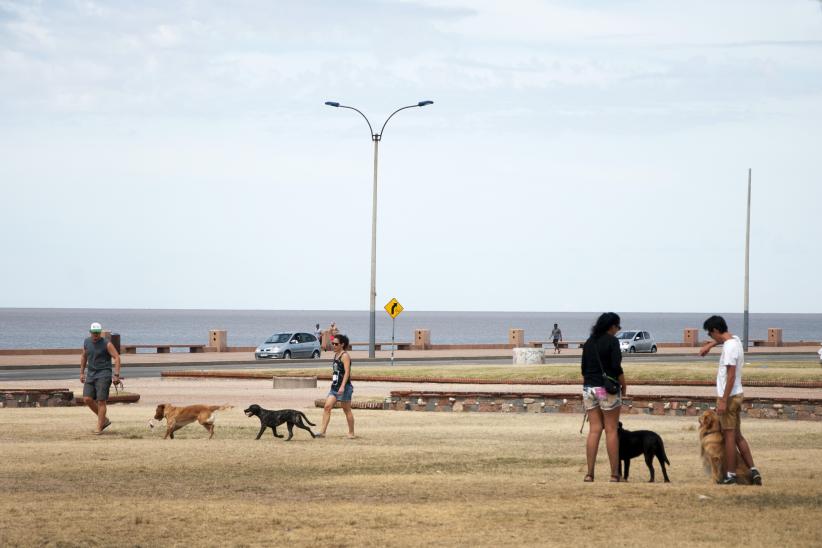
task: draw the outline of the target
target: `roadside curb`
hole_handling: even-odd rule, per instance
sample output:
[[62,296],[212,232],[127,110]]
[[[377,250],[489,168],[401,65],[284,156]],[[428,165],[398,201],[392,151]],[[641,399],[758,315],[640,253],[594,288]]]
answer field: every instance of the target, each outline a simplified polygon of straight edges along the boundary
[[[202,367],[249,365],[260,366],[268,362],[279,367],[293,365],[323,363],[327,358],[320,359],[262,360],[242,360],[234,361],[222,360],[183,362],[145,362],[131,363],[127,361],[122,361],[122,366],[130,368],[165,367]],[[407,357],[396,357],[394,361],[398,363],[453,362],[464,362],[496,360],[512,360],[512,354],[503,355],[455,356]],[[623,362],[629,363],[633,362],[654,361],[664,362],[667,358],[685,358],[690,357],[696,360],[701,359],[693,352],[681,353],[629,354],[623,355]],[[77,364],[27,364],[23,365],[0,365],[0,371],[66,369],[77,368]],[[815,350],[805,352],[777,353],[752,353],[747,355],[779,357],[779,359],[817,357]],[[536,365],[568,365],[568,362],[559,361],[571,358],[580,359],[579,354],[545,356],[545,363]],[[390,364],[390,358],[386,357],[356,359],[356,363],[375,364]],[[509,362],[510,367],[522,367]],[[554,364],[554,359],[560,363]]]
[[[352,374],[351,381],[370,382],[450,384],[497,385],[513,385],[559,386],[577,385],[581,383],[566,380],[544,379],[502,379],[498,380],[463,377],[438,377],[412,376],[408,377],[365,375]],[[159,375],[163,378],[210,378],[248,380],[269,380],[280,375],[251,372],[209,371],[164,371]],[[751,380],[745,382],[745,386],[769,388],[804,388],[809,389],[822,388],[822,381],[769,381]],[[630,382],[631,386],[679,386],[708,387],[715,386],[715,381],[709,380],[637,380]],[[332,375],[325,373],[310,374],[319,380],[330,380]]]

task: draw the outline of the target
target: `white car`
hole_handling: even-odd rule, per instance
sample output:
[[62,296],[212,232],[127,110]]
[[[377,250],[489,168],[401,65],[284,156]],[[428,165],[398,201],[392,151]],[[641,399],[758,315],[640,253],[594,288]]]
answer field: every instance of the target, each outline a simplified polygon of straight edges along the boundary
[[648,331],[638,330],[628,330],[619,332],[616,336],[619,341],[621,351],[630,353],[639,352],[646,352],[657,353],[657,346],[654,337]]
[[255,357],[257,360],[264,359],[276,359],[309,358],[318,359],[321,353],[320,344],[316,337],[312,334],[301,332],[286,332],[282,333],[275,333],[262,344],[255,349]]

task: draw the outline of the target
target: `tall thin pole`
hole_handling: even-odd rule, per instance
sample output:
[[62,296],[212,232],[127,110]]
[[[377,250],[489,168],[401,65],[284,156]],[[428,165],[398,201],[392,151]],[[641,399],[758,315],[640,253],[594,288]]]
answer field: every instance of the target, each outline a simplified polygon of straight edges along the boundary
[[423,100],[412,105],[408,105],[397,109],[388,116],[379,132],[375,133],[369,120],[361,110],[351,106],[343,105],[336,101],[326,101],[325,105],[336,108],[341,108],[353,110],[362,116],[367,123],[374,146],[374,165],[372,211],[372,235],[371,258],[371,273],[369,333],[369,358],[374,358],[376,342],[375,338],[376,324],[376,249],[377,203],[378,165],[378,146],[388,121],[400,111],[411,108],[428,106],[434,103],[430,100]]
[[375,307],[376,293],[376,242],[377,220],[377,200],[378,166],[378,147],[381,135],[375,133],[372,137],[374,144],[374,162],[373,185],[372,210],[372,231],[371,254],[371,272],[369,333],[369,358],[375,358],[375,337],[376,311]]
[[751,170],[749,167],[748,180],[747,209],[746,236],[745,243],[745,260],[744,295],[744,311],[743,328],[744,348],[747,350],[749,342],[749,269],[750,247],[750,230],[751,208]]

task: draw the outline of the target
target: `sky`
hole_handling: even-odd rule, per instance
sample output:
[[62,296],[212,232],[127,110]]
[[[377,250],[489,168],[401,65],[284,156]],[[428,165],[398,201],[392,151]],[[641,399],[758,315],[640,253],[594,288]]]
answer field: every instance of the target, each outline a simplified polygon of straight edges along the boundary
[[433,1],[23,2],[0,0],[0,307],[181,308],[366,310],[369,296],[373,147],[365,121],[353,111],[325,106],[327,99],[360,108],[377,128],[394,109],[431,99],[434,105],[401,111],[386,125],[379,151],[377,307],[395,297],[409,310],[728,312],[742,311],[747,176],[752,169],[750,311],[822,313],[822,246],[820,148],[822,141],[822,3],[815,0],[692,0]]

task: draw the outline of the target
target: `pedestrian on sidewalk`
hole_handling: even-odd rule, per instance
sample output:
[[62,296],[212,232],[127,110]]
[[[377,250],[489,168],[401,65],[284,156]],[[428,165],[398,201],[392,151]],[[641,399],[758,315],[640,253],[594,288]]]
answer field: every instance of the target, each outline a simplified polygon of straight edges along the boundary
[[[80,380],[83,385],[83,401],[97,417],[97,426],[93,433],[98,435],[111,425],[111,421],[107,418],[107,402],[111,384],[120,382],[121,358],[113,344],[109,341],[102,337],[102,327],[100,323],[94,321],[89,328],[90,336],[84,340],[80,366]],[[112,358],[114,362],[114,370],[112,374]]]
[[739,337],[730,333],[726,322],[723,317],[715,315],[705,320],[703,327],[712,340],[702,346],[698,355],[705,357],[713,347],[722,344],[716,383],[718,396],[716,410],[719,417],[723,435],[726,459],[726,472],[721,484],[737,484],[736,466],[737,448],[746,465],[750,468],[751,482],[757,485],[762,485],[762,477],[755,465],[749,445],[741,431],[741,408],[743,401],[742,370],[744,363],[744,349]]
[[319,343],[320,343],[322,349],[322,330],[320,329],[320,325],[318,322],[315,326],[314,335]]
[[555,355],[560,353],[559,341],[562,341],[562,333],[556,322],[551,333],[551,338],[553,342],[554,350]]
[[355,436],[354,431],[354,418],[351,405],[354,387],[351,381],[351,359],[348,353],[350,349],[350,342],[347,336],[339,334],[334,337],[332,344],[334,353],[332,365],[332,384],[324,406],[321,430],[316,437],[324,437],[331,417],[331,412],[339,400],[348,424],[348,438],[352,440]]
[[[621,363],[622,356],[616,334],[621,328],[619,315],[612,312],[601,314],[592,328],[590,336],[583,346],[581,365],[583,380],[583,403],[589,423],[589,431],[586,442],[587,473],[584,482],[593,482],[599,443],[604,429],[606,436],[606,445],[611,471],[611,482],[620,482],[620,478],[618,426],[623,397],[627,394],[627,387]],[[618,380],[620,386],[616,394],[612,394],[607,391],[604,375]]]
[[322,347],[324,351],[333,350],[332,345],[334,338],[339,332],[335,322],[331,322],[329,328],[323,333],[322,342]]

